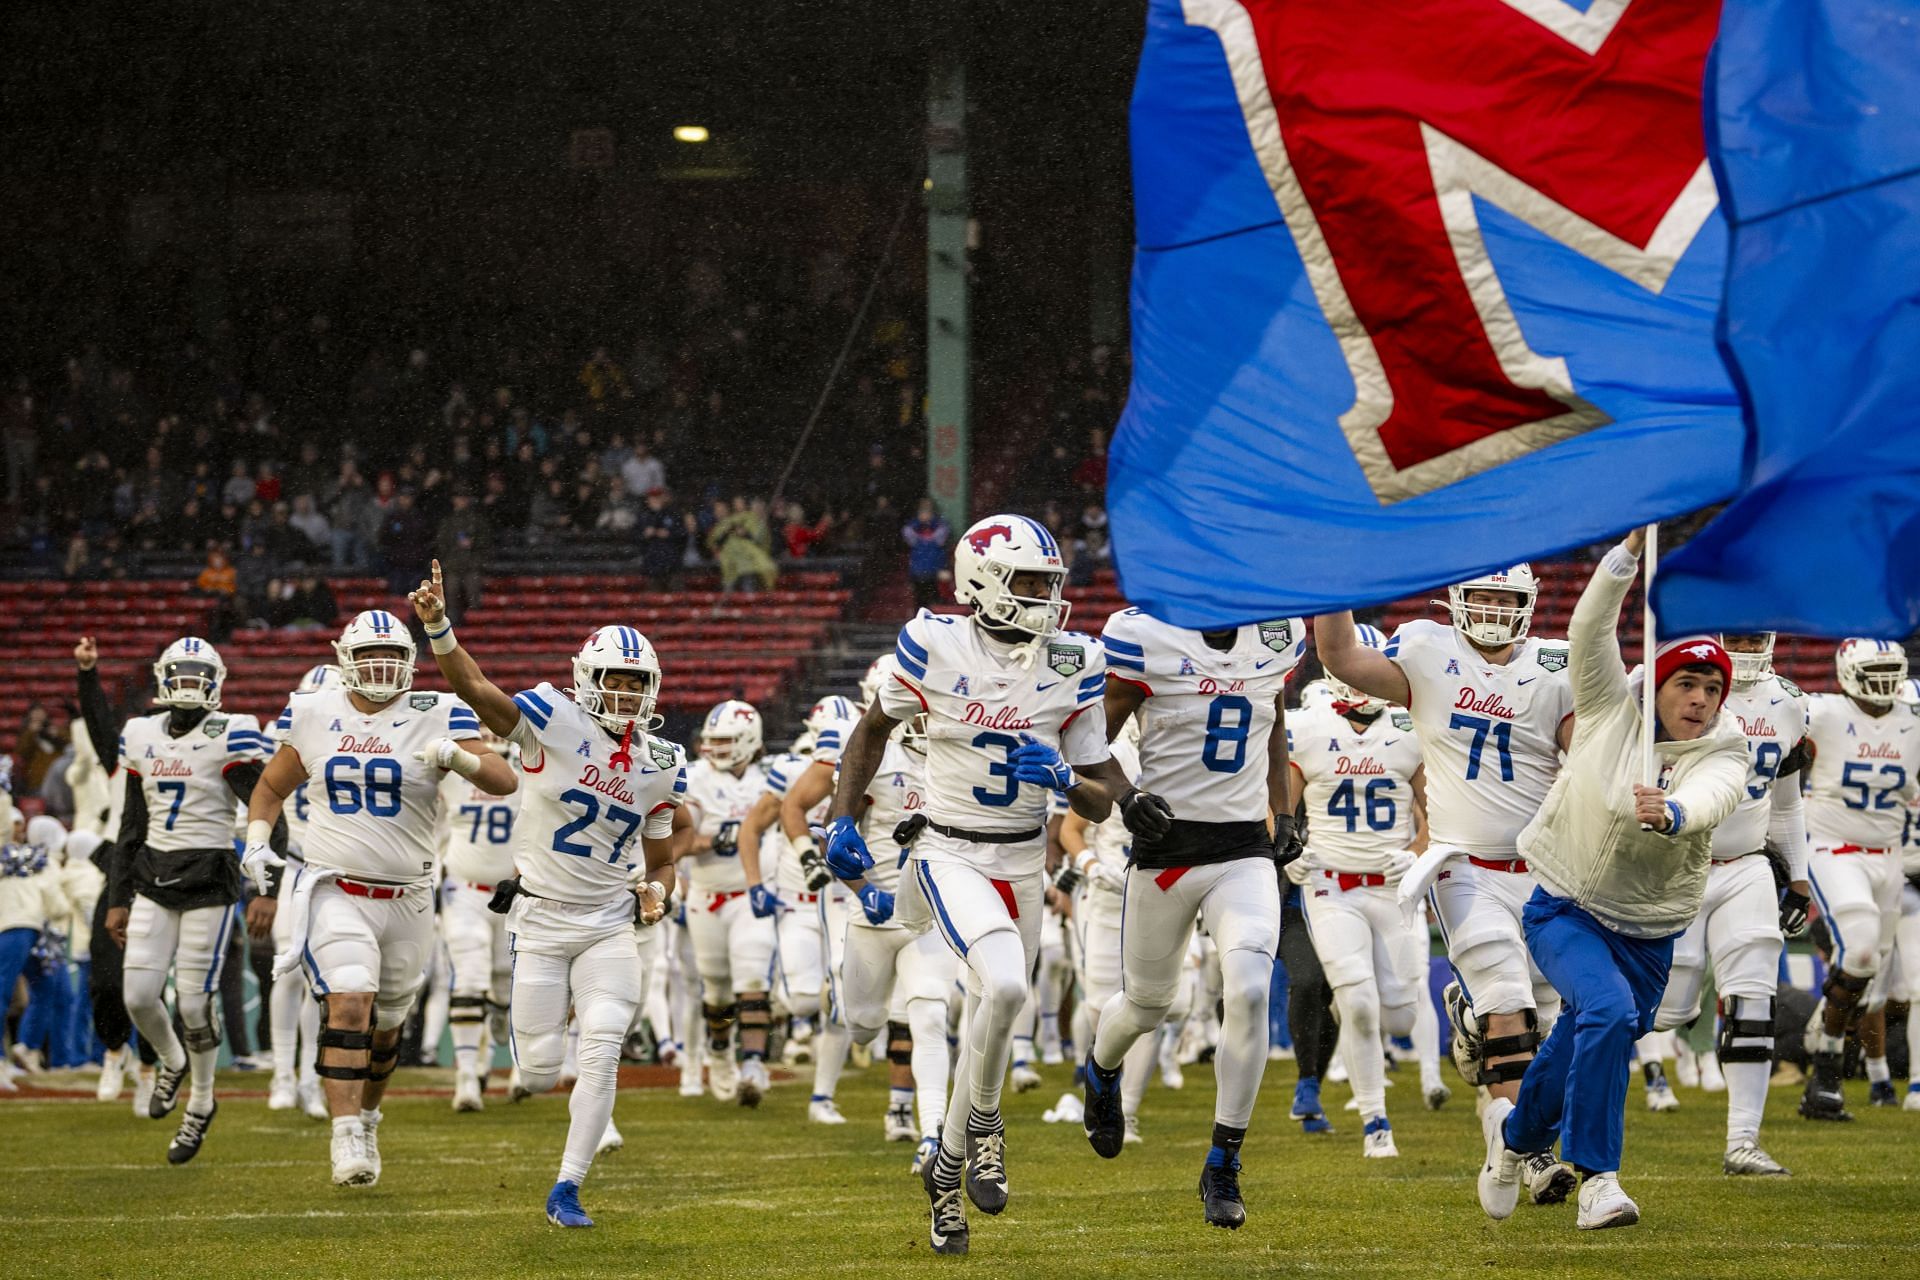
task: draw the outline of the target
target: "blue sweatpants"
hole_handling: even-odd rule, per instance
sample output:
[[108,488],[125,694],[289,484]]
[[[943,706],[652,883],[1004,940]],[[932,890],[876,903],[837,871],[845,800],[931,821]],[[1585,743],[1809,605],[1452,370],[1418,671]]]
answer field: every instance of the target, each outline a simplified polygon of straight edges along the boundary
[[27,965],[31,951],[39,936],[39,930],[32,928],[17,928],[0,931],[0,1006],[10,1004],[15,985]]
[[1584,1172],[1618,1171],[1624,1141],[1624,1113],[1634,1042],[1650,1030],[1669,977],[1675,935],[1654,939],[1632,938],[1610,930],[1574,902],[1536,889],[1523,911],[1523,929],[1534,961],[1563,998],[1563,1009],[1551,1033],[1525,1073],[1515,1108],[1505,1122],[1505,1140],[1511,1150],[1528,1153],[1550,1149],[1558,1135],[1562,1158]]

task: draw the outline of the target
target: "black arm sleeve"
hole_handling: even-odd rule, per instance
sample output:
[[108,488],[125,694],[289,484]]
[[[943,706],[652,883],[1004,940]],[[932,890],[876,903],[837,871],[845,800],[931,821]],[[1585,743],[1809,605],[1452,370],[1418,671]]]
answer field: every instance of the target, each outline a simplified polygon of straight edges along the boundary
[[96,668],[78,672],[78,694],[84,725],[104,769],[111,774],[117,766],[119,746],[119,730],[114,724],[114,717]]
[[109,907],[130,907],[134,895],[133,866],[139,850],[145,846],[148,823],[147,808],[139,775],[127,770],[125,783],[126,794],[119,837],[114,843],[116,854],[112,865],[108,868],[106,889]]
[[[264,765],[256,761],[232,765],[223,775],[230,789],[243,804],[247,804],[264,770]],[[270,847],[276,854],[284,856],[287,850],[288,832],[283,812],[276,816],[269,840]]]
[[1812,750],[1809,738],[1803,738],[1783,759],[1776,772],[1776,779],[1784,779],[1809,767],[1812,762]]

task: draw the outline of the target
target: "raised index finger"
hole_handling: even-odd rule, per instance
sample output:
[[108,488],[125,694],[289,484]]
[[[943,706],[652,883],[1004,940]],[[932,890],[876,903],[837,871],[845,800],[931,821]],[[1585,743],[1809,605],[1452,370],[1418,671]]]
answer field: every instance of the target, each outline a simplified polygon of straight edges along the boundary
[[432,562],[431,569],[432,580],[436,588],[439,587],[442,581],[442,569],[439,561],[435,558]]

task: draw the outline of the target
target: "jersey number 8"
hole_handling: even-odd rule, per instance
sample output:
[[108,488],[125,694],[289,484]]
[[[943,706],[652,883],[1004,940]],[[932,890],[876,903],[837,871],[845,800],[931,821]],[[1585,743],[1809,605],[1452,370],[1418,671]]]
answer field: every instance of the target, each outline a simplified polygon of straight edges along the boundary
[[376,817],[396,816],[401,810],[401,766],[395,759],[377,758],[362,762],[353,756],[336,756],[326,762],[324,774],[329,806],[333,813],[344,815],[365,812]]

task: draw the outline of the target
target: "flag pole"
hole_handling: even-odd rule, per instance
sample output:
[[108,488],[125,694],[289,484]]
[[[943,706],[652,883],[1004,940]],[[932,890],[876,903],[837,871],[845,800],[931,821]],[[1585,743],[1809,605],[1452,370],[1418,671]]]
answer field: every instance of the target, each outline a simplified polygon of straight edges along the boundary
[[1643,723],[1641,745],[1642,774],[1645,786],[1657,786],[1657,774],[1654,753],[1657,684],[1656,677],[1656,623],[1651,594],[1657,568],[1659,528],[1657,522],[1645,526],[1646,542],[1643,559],[1643,692]]

